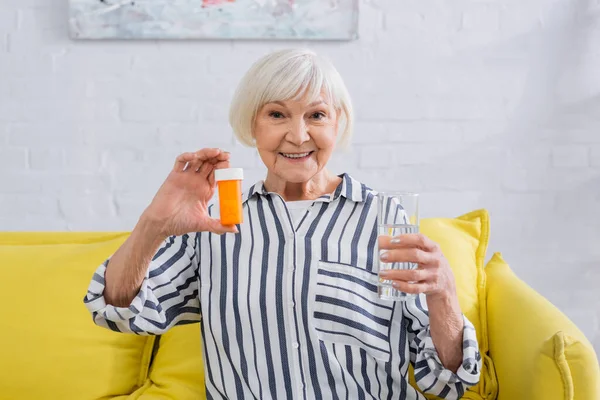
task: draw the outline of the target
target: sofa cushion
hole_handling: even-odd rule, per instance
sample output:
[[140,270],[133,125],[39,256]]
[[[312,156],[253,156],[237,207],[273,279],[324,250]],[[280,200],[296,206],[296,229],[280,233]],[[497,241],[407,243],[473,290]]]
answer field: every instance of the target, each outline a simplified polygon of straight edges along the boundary
[[546,299],[518,277],[504,260],[500,253],[495,253],[486,266],[487,287],[488,328],[490,349],[499,382],[499,400],[525,399],[530,400],[552,400],[565,398],[565,385],[562,380],[569,375],[564,373],[569,370],[573,381],[574,399],[600,399],[600,370],[597,358],[592,345],[578,327],[563,313]]
[[149,372],[150,386],[142,392],[140,400],[145,400],[169,398],[180,400],[194,400],[205,399],[204,368],[201,347],[201,340],[199,323],[187,325],[177,326],[160,336],[156,352]]
[[543,343],[538,354],[538,358],[535,363],[534,381],[531,386],[532,392],[528,398],[532,400],[544,400],[549,399],[572,400],[597,398],[600,394],[599,368],[590,368],[585,366],[597,364],[593,358],[593,353],[590,349],[589,343],[584,343],[560,330]]
[[[483,358],[480,383],[468,389],[463,398],[468,399],[495,399],[497,394],[497,383],[491,359],[487,356],[488,346],[486,311],[486,299],[484,263],[489,239],[489,217],[486,210],[477,210],[456,218],[426,218],[421,220],[420,231],[439,244],[453,271],[457,287],[458,297],[462,312],[475,326],[481,354]],[[412,376],[411,383],[416,387]]]
[[2,399],[97,399],[130,394],[143,385],[146,379],[154,337],[119,334],[96,326],[82,301],[93,273],[97,266],[118,248],[128,235],[120,233],[0,233],[0,303],[4,306],[0,321],[3,343],[0,360],[0,380],[2,384]]
[[538,390],[533,391],[533,395],[532,399],[545,399],[554,398],[562,400],[574,400],[574,394],[573,379],[568,361],[566,355],[566,348],[574,341],[562,332],[558,332],[546,341],[542,346],[536,365],[536,372],[535,377],[542,377],[543,381],[543,385],[531,385]]

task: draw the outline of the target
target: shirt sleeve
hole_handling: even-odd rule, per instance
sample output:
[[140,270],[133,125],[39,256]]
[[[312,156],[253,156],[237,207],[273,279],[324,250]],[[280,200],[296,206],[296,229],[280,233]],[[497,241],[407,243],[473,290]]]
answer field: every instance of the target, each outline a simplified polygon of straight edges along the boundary
[[83,302],[92,315],[96,324],[118,332],[134,333],[144,335],[161,334],[176,325],[198,322],[200,317],[198,270],[199,263],[198,240],[198,233],[179,236],[172,236],[165,240],[154,256],[138,293],[128,307],[117,307],[107,304],[104,297],[106,268],[110,262],[110,258],[96,269]]
[[411,360],[414,367],[416,384],[426,393],[432,394],[445,399],[460,399],[463,395],[466,388],[479,382],[481,363],[481,357],[474,328],[470,321],[463,315],[464,322],[462,347],[463,353],[463,360],[456,373],[444,367],[438,355],[430,334],[429,315],[425,295],[421,294],[413,298],[407,299],[403,305],[403,312],[408,321],[408,337]]

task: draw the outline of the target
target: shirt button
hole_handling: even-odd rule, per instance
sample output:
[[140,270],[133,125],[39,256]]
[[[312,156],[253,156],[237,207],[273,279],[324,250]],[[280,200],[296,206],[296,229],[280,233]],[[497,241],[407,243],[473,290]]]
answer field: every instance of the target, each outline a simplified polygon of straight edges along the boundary
[[289,303],[289,307],[292,308],[296,305],[295,304],[294,301],[290,301]]
[[292,344],[293,348],[298,349],[299,347],[299,343],[297,342],[295,342]]

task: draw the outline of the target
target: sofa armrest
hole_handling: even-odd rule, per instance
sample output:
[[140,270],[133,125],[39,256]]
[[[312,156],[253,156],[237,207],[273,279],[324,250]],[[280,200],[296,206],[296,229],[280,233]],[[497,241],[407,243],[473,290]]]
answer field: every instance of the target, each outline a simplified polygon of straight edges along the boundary
[[499,384],[499,400],[528,399],[600,399],[600,375],[597,358],[592,346],[580,330],[559,310],[515,275],[499,253],[496,253],[486,267],[487,289],[487,315],[490,355],[493,360]]

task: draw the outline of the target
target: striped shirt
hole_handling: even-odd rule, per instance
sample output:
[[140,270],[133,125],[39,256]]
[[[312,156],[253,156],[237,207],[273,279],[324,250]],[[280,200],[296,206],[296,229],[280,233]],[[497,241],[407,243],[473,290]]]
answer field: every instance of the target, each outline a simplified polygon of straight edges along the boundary
[[478,383],[481,363],[474,327],[464,316],[463,361],[456,374],[443,367],[430,336],[428,312],[424,294],[402,302],[380,301],[377,294],[377,198],[375,192],[345,174],[334,193],[317,198],[301,219],[294,223],[282,198],[277,194],[267,192],[260,181],[244,195],[244,221],[237,234],[192,233],[168,238],[154,256],[139,292],[129,307],[121,308],[107,305],[103,297],[105,271],[110,258],[96,270],[84,301],[97,324],[116,331],[140,334],[160,334],[177,324],[200,322],[204,355],[207,398],[213,399],[426,399],[408,381],[408,366],[413,363],[417,383],[423,391],[448,399],[460,399],[466,387]]

